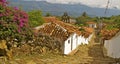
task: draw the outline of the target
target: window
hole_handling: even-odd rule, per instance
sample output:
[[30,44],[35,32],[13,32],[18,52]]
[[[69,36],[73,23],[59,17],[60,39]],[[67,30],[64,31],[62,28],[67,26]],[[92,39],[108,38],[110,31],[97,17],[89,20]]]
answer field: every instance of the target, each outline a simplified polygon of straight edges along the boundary
[[77,34],[76,37],[77,39]]
[[68,40],[68,44],[70,44],[70,40]]

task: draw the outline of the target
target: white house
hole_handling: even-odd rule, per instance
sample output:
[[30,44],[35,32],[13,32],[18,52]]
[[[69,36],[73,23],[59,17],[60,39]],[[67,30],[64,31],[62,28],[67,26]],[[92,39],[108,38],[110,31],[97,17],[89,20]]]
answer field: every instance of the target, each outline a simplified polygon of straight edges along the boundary
[[109,56],[115,58],[120,58],[120,32],[118,32],[114,37],[108,40],[105,40],[104,45],[105,49],[106,47],[107,52],[107,56]]
[[88,24],[88,27],[93,28],[97,28],[97,23],[96,23],[92,21],[89,21],[85,23]]
[[[44,19],[48,19],[46,21],[50,23],[45,24],[40,27],[35,28],[37,29],[39,33],[49,35],[52,37],[54,37],[60,39],[60,41],[62,41],[61,45],[61,49],[63,54],[68,54],[77,48],[79,45],[84,44],[89,44],[89,42],[92,36],[92,33],[90,33],[88,37],[86,37],[82,34],[81,33],[79,30],[80,29],[69,24],[61,22],[62,21],[57,21],[53,18],[50,17],[51,18],[49,18],[49,17]],[[52,21],[54,22],[49,22],[49,19],[51,21],[52,18]]]

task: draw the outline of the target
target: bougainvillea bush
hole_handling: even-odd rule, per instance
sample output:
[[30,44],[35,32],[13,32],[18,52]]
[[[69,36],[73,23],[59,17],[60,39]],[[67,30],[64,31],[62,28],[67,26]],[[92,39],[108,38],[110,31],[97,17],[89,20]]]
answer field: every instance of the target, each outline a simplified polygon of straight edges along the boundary
[[15,38],[19,40],[26,38],[28,37],[26,36],[30,36],[28,35],[32,34],[29,28],[28,21],[28,17],[27,13],[23,11],[16,7],[10,7],[6,4],[9,4],[5,1],[7,0],[0,0],[0,39],[10,39],[14,38],[15,40]]

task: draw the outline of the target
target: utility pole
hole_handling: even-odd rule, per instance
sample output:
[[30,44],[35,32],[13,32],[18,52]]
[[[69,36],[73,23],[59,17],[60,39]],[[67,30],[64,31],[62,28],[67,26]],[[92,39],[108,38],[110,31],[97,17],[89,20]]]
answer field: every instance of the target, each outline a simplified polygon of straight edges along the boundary
[[[102,29],[103,27],[103,24],[104,18],[99,18],[99,34]],[[106,16],[109,6],[110,2],[110,0],[108,0],[107,3],[106,8],[104,14]],[[102,36],[100,36],[100,42],[103,46],[104,43],[104,39],[103,41]]]
[[109,7],[110,1],[110,0],[108,0],[107,3],[105,11],[104,15],[105,13],[105,16]]

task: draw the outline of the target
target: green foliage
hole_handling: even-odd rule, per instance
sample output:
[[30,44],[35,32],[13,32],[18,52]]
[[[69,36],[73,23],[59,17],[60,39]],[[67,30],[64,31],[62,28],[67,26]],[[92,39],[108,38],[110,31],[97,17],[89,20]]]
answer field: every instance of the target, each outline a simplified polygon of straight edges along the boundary
[[35,27],[43,24],[44,22],[44,21],[42,17],[42,12],[39,10],[35,10],[28,12],[29,18],[29,24],[31,27]]
[[86,17],[87,15],[87,13],[85,12],[83,12],[82,16]]
[[[29,38],[30,34],[31,36],[32,32],[29,27],[28,22],[28,16],[26,12],[16,7],[9,7],[7,4],[6,0],[2,0],[1,2],[0,0],[0,40],[7,40],[7,41],[11,40],[12,42],[13,39],[17,39],[19,42],[25,39],[25,38]],[[27,33],[30,32],[31,34]]]
[[109,29],[110,28],[120,28],[120,15],[116,16],[107,17],[103,17],[101,18],[105,20],[103,21],[111,26],[106,27]]
[[93,21],[98,23],[99,21],[103,21],[102,22],[107,24],[107,26],[105,28],[110,30],[114,28],[120,28],[120,15],[116,16],[106,17],[99,17],[101,18],[97,17],[89,17],[86,12],[82,12],[84,13],[80,16],[76,18],[76,22],[77,20],[76,25],[79,26],[86,26],[86,22],[89,21]]
[[81,24],[84,24],[85,22],[84,18],[85,20],[85,18],[81,16],[77,18],[76,19],[77,22],[75,23],[79,25]]
[[87,21],[92,21],[94,19],[90,17],[86,14],[86,13],[85,11],[82,15],[76,18],[76,25],[83,26],[85,26]]
[[85,25],[83,24],[76,24],[76,26],[80,26],[81,27]]
[[45,13],[47,14],[44,16],[48,17],[52,15],[50,13]]
[[82,32],[85,32],[84,28],[82,28],[78,29]]
[[109,25],[104,28],[108,30],[112,30],[117,27],[114,25]]
[[19,33],[17,31],[17,25],[13,23],[8,23],[10,24],[0,25],[0,39],[5,39],[7,37],[14,37],[14,33],[15,34]]

